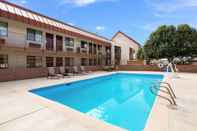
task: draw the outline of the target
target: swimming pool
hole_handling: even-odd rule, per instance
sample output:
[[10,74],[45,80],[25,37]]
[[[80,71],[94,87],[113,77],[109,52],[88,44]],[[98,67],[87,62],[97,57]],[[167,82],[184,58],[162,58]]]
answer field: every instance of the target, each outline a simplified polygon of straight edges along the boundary
[[104,121],[128,130],[140,131],[144,129],[147,120],[152,108],[155,98],[155,96],[150,92],[149,88],[154,82],[163,80],[163,75],[136,74],[118,73],[110,75],[91,79],[74,82],[71,83],[52,86],[44,88],[37,89],[30,91],[38,95],[60,103],[70,107],[88,115],[92,116]]

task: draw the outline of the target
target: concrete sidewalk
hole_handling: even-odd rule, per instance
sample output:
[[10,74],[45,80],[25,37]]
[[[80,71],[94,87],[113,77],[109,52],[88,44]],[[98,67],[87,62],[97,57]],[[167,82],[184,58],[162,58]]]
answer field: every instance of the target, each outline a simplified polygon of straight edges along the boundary
[[[90,131],[95,130],[93,131],[124,130],[117,127],[86,115],[81,113],[66,106],[57,103],[36,95],[28,92],[28,90],[46,86],[53,85],[79,80],[100,76],[111,74],[107,72],[96,72],[89,75],[77,76],[73,78],[67,78],[55,80],[51,80],[44,78],[16,81],[6,82],[0,83],[0,131],[55,131]],[[173,79],[174,89],[178,98],[177,100],[178,106],[178,110],[172,110],[168,108],[168,102],[158,97],[154,105],[146,125],[145,131],[197,131],[197,91],[196,85],[197,81],[197,74],[180,74],[181,78],[179,79]],[[156,73],[154,72],[139,72],[142,73]]]

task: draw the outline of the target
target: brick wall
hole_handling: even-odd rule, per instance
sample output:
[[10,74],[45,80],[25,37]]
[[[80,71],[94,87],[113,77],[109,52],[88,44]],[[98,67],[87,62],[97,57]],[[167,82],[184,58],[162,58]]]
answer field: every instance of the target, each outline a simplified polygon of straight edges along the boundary
[[118,68],[118,70],[129,71],[161,71],[157,66],[145,65],[120,65]]
[[182,72],[195,73],[197,73],[197,65],[177,65],[177,67],[181,73]]
[[[160,70],[157,66],[145,65],[122,65],[120,66],[119,66],[118,70],[129,71],[161,71],[161,68]],[[197,73],[197,65],[177,65],[177,69],[178,68],[180,72],[193,73]]]
[[[47,68],[16,68],[14,69],[0,69],[0,82],[6,81],[17,80],[28,79],[42,77],[46,77],[48,73],[48,72]],[[129,71],[161,71],[157,66],[143,65],[122,65],[118,67],[118,70]],[[178,65],[177,68],[178,68],[180,72],[197,73],[197,65]],[[101,66],[88,66],[84,68],[87,70],[95,71],[99,70],[101,70],[104,68]]]
[[85,70],[90,71],[94,71],[103,70],[103,67],[101,66],[87,66],[86,65]]
[[16,68],[14,69],[0,69],[0,82],[6,81],[17,80],[28,79],[40,77],[46,77],[48,73],[48,72],[47,68]]
[[[18,80],[29,79],[43,77],[47,77],[48,73],[48,69],[46,68],[15,68],[13,69],[0,69],[0,82],[7,81]],[[104,69],[101,67],[103,66],[88,66],[84,68],[86,69],[84,70],[91,71],[96,71]],[[59,72],[58,70],[60,69],[56,68],[56,72],[58,73]]]
[[142,60],[131,60],[127,61],[127,64],[130,65],[143,65],[144,63],[144,61]]

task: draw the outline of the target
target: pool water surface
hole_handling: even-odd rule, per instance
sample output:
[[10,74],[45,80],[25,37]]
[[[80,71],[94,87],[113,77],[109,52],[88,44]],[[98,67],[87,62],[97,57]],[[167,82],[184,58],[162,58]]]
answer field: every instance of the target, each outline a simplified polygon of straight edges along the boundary
[[163,75],[136,74],[135,74],[119,73],[115,74],[91,79],[79,81],[71,83],[52,86],[44,88],[37,89],[30,91],[38,95],[68,106],[74,109],[86,114],[97,118],[104,121],[120,127],[128,130],[137,131],[142,131],[145,127],[146,123],[156,97],[156,96],[152,94],[149,88],[153,83],[158,81],[162,81]]

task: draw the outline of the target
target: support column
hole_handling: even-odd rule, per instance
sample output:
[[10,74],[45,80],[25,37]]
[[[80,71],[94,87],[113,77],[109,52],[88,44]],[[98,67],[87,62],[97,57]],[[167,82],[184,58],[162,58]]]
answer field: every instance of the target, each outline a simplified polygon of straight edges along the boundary
[[56,36],[57,35],[53,34],[53,43],[54,49],[52,50],[56,51]]
[[63,46],[62,44],[63,48],[63,52],[66,52],[65,39],[64,35],[63,37],[62,35],[63,39],[62,38],[63,42]]

